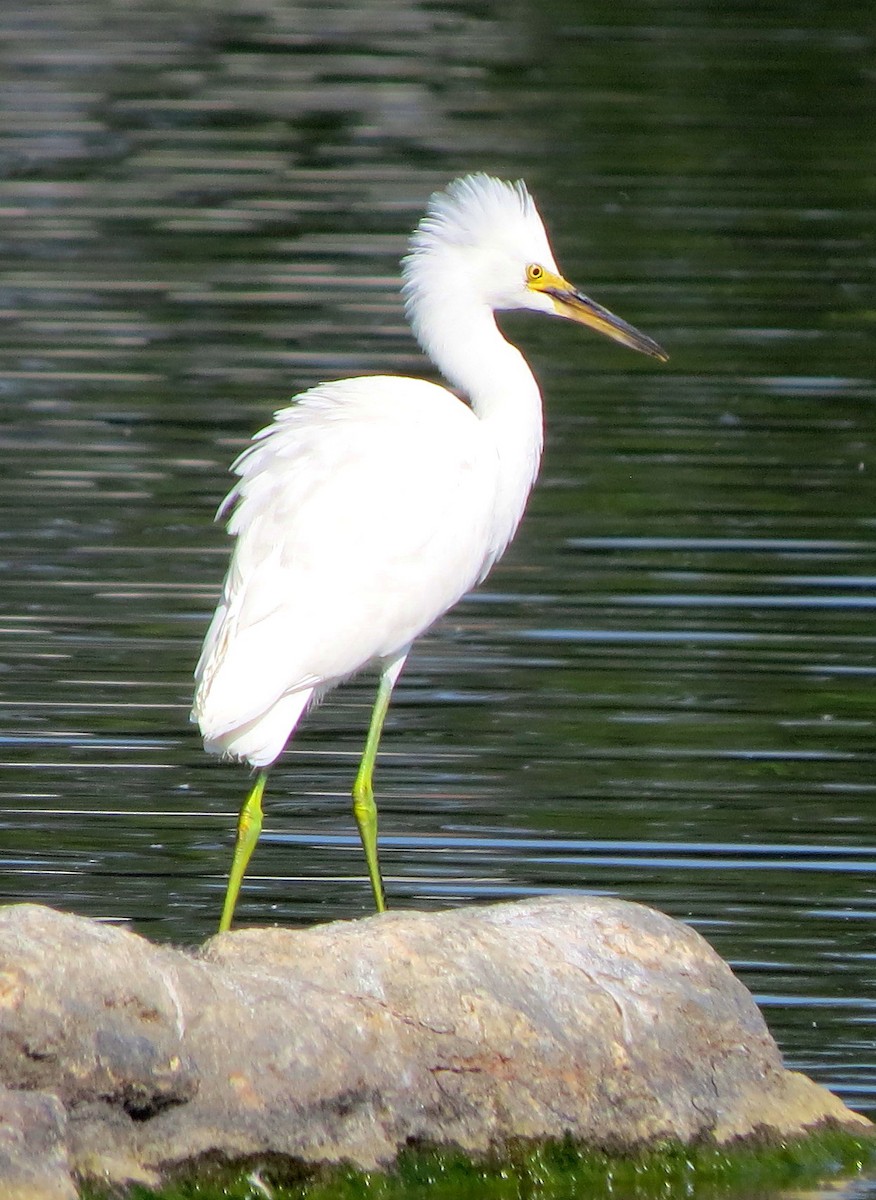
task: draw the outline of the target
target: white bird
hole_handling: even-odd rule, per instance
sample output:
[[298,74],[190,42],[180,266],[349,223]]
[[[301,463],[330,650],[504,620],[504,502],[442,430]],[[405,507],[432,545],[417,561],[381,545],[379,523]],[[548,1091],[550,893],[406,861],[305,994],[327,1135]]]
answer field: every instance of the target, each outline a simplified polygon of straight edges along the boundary
[[390,696],[414,640],[488,574],[517,529],[538,470],[542,447],[542,405],[538,385],[522,354],[502,336],[493,314],[498,310],[521,309],[572,319],[664,362],[667,356],[656,343],[577,290],[560,274],[539,214],[525,186],[477,174],[458,179],[432,197],[402,263],[406,315],[423,350],[455,391],[414,377],[368,376],[321,384],[301,394],[253,439],[231,468],[240,477],[219,511],[233,510],[227,528],[236,540],[223,591],[195,672],[197,684],[193,713],[209,751],[247,761],[260,772],[242,807],[220,930],[230,926],[241,882],[261,829],[261,801],[269,766],[277,759],[304,712],[327,691],[371,663],[379,670],[379,684],[362,759],[353,789],[353,803],[377,910],[386,908],[377,852],[377,814],[371,779]]

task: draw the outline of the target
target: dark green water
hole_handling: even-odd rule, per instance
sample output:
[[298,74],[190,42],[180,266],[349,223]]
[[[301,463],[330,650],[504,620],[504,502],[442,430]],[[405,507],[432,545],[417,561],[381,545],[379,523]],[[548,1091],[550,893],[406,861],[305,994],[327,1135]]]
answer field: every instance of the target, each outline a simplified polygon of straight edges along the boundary
[[[557,322],[506,321],[540,375],[549,435],[542,479],[515,545],[490,580],[416,647],[397,693],[379,769],[384,866],[392,903],[426,908],[569,889],[611,893],[653,904],[701,929],[757,995],[788,1059],[872,1115],[876,1109],[874,765],[876,554],[873,343],[874,55],[860,4],[563,3],[324,3],[60,4],[0,12],[0,710],[0,894],[124,922],[153,937],[195,942],[215,928],[245,771],[207,758],[188,719],[192,671],[225,568],[228,540],[212,520],[234,454],[291,394],[322,379],[374,371],[427,372],[405,328],[397,291],[397,259],[430,191],[466,169],[528,179],[567,274],[670,350],[665,368]],[[371,705],[371,679],[352,681],[311,718],[271,780],[265,831],[238,915],[245,922],[308,922],[362,914],[370,901],[347,798]]]

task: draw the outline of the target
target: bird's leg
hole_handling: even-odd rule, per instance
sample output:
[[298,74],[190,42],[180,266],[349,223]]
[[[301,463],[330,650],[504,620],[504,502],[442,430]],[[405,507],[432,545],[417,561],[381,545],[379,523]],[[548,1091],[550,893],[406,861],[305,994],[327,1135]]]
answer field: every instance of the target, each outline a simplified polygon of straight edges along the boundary
[[262,812],[261,801],[267,778],[267,771],[261,771],[258,776],[241,809],[239,817],[233,859],[219,929],[220,933],[229,930],[244,875],[260,834],[262,825]]
[[402,668],[407,652],[387,667],[381,675],[363,755],[353,787],[353,807],[366,860],[377,912],[382,913],[386,910],[385,895],[378,859],[377,842],[377,809],[373,792],[373,774],[382,730],[389,705],[393,688]]
[[365,748],[353,788],[353,807],[365,855],[377,912],[385,912],[385,894],[378,861],[377,842],[377,809],[373,792],[373,772],[383,725],[391,697],[392,684],[385,675],[381,677],[368,731]]

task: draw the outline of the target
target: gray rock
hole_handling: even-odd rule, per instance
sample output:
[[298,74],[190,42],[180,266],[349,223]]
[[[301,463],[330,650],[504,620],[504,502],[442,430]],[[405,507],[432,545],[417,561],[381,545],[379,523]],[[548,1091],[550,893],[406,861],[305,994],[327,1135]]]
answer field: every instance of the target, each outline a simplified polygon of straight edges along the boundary
[[66,1143],[66,1115],[63,1105],[56,1096],[43,1092],[12,1091],[0,1086],[0,1194],[7,1200],[75,1200],[76,1190],[72,1177]]
[[154,1184],[165,1170],[211,1150],[229,1158],[276,1153],[309,1163],[348,1161],[365,1168],[389,1164],[410,1141],[452,1145],[477,1154],[515,1138],[573,1137],[590,1146],[625,1151],[664,1138],[723,1142],[755,1133],[787,1137],[830,1121],[861,1131],[873,1127],[829,1092],[784,1066],[750,994],[696,932],[650,909],[604,898],[567,897],[424,914],[404,912],[303,930],[253,929],[216,936],[197,954],[154,945],[127,931],[31,905],[0,909],[0,1074],[9,1121],[0,1149],[0,1179],[18,1187],[39,1138],[54,1174],[20,1193],[32,1200],[71,1196],[73,1175]]

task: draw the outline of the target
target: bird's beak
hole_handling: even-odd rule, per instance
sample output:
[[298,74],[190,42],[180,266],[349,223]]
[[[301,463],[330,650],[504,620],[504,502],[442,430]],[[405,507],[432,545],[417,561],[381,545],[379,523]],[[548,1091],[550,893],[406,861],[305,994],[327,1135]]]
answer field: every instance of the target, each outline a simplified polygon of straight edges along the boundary
[[537,288],[550,297],[558,315],[588,326],[622,344],[664,362],[668,360],[668,355],[656,341],[641,332],[575,288],[561,276],[545,272],[543,278],[538,281]]

